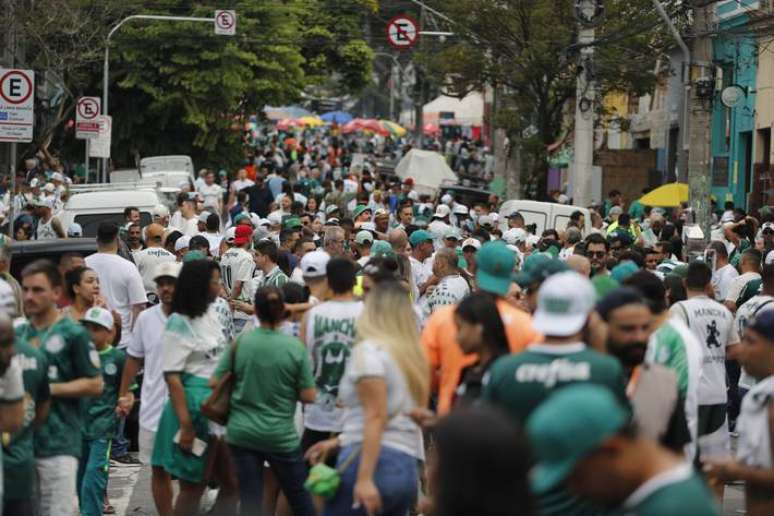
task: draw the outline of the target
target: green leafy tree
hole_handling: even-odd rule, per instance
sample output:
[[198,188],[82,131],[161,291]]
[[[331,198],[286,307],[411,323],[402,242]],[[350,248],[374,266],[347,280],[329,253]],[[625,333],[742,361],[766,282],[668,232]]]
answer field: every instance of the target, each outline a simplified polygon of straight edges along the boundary
[[[506,130],[512,144],[528,165],[526,174],[533,183],[533,194],[544,190],[547,167],[546,161],[547,147],[572,130],[572,112],[578,71],[578,24],[574,14],[574,0],[442,0],[432,4],[455,21],[450,27],[456,36],[422,58],[431,75],[447,93],[460,96],[474,90],[482,91],[486,85],[497,87],[501,93],[500,113],[495,125]],[[656,61],[670,41],[649,0],[605,0],[606,14],[596,30],[595,65],[591,72],[598,84],[597,95],[599,101],[610,90],[640,95],[651,90],[655,82],[654,68]]]

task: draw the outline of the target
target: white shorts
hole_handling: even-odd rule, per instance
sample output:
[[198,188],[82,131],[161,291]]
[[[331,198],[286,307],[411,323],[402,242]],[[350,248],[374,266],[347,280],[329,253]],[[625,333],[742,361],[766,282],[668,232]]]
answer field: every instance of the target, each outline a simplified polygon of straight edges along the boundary
[[138,435],[139,459],[143,465],[150,465],[155,441],[156,432],[153,432],[140,427]]
[[71,515],[75,513],[77,507],[76,484],[78,461],[74,456],[55,456],[54,457],[42,458],[37,459],[36,464],[39,485],[40,511],[40,516],[52,516]]

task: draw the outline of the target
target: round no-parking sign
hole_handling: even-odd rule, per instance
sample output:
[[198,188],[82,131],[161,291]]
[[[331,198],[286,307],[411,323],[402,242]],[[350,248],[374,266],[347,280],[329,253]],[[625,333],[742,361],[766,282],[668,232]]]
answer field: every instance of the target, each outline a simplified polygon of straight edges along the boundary
[[394,48],[404,50],[409,49],[415,45],[419,38],[419,25],[413,18],[407,15],[398,15],[391,19],[387,25],[387,35],[388,41]]
[[6,69],[0,68],[0,142],[32,142],[34,114],[34,74],[33,70]]

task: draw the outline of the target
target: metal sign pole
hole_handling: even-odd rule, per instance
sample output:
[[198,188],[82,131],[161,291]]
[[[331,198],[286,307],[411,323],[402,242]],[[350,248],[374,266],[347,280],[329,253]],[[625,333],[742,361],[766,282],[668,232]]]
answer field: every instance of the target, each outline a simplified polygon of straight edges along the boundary
[[17,150],[17,142],[11,142],[10,145],[10,184],[9,203],[8,236],[9,240],[13,238],[13,229],[15,213],[16,182],[16,172]]

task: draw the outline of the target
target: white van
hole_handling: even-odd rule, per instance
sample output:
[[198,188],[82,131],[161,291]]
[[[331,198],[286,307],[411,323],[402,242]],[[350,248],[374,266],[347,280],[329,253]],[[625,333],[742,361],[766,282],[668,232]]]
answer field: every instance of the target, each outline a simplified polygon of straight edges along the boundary
[[74,222],[82,225],[84,237],[95,237],[100,223],[106,221],[112,221],[121,226],[124,222],[124,209],[129,206],[136,207],[140,210],[141,225],[146,226],[152,222],[152,211],[155,206],[162,203],[158,193],[151,189],[146,190],[107,190],[73,193],[58,216],[65,230]]
[[165,187],[180,187],[180,184],[185,181],[190,182],[192,186],[195,180],[193,161],[189,156],[183,155],[170,155],[166,156],[147,157],[140,160],[140,176],[143,182],[150,181],[158,183]]
[[585,221],[583,231],[584,236],[590,234],[592,228],[590,213],[587,208],[554,203],[525,200],[510,200],[502,203],[499,214],[501,230],[505,231],[508,227],[507,217],[517,210],[523,217],[526,225],[536,224],[535,235],[540,236],[544,230],[549,229],[565,230],[572,214],[577,211],[583,213]]

